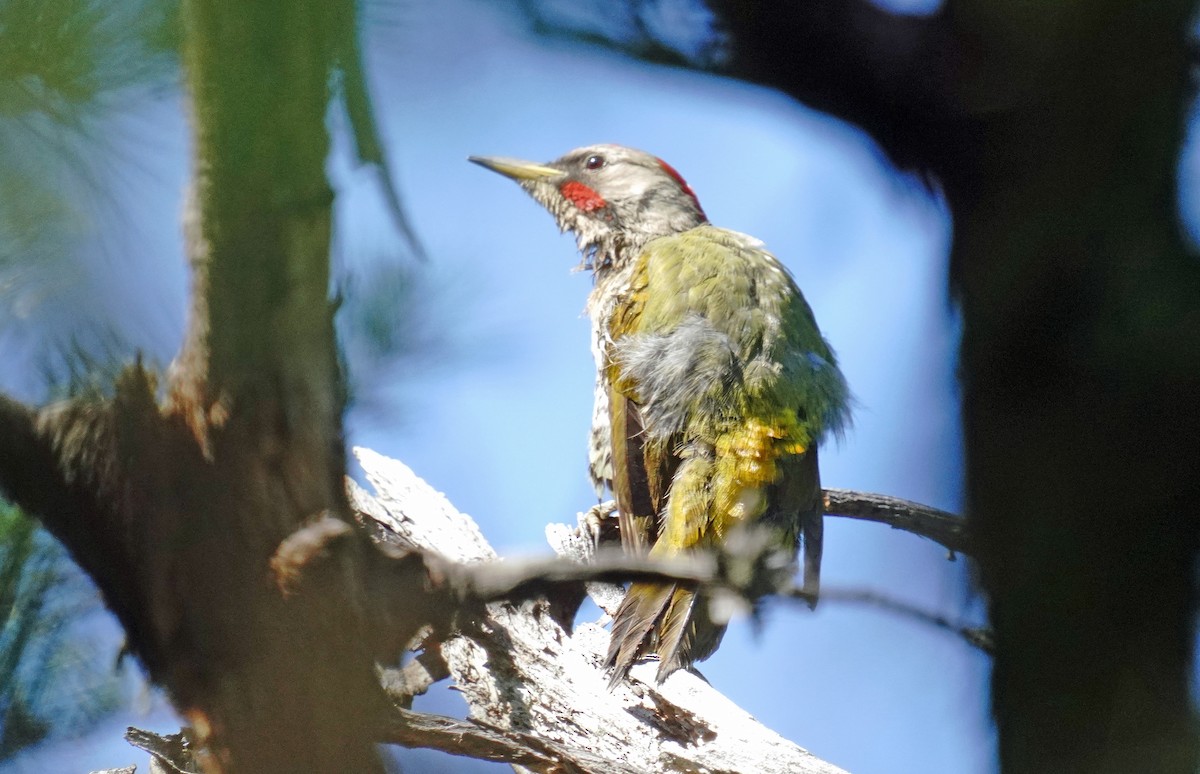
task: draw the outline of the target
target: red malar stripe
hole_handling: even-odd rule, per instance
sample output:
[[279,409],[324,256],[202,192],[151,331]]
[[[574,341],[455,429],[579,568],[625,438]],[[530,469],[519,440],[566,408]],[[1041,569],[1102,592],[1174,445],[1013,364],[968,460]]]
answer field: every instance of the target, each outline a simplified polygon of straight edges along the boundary
[[573,180],[567,180],[560,188],[560,192],[577,207],[584,212],[589,212],[605,208],[607,203],[595,190],[580,182]]

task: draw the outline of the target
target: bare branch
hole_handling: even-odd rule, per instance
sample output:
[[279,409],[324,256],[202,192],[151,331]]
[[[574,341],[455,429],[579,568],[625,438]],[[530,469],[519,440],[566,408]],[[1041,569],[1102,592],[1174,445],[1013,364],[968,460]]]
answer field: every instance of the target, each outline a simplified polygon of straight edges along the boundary
[[447,581],[461,598],[489,602],[502,600],[519,601],[536,598],[563,584],[600,582],[619,583],[634,581],[656,581],[712,584],[721,582],[715,555],[697,554],[688,557],[654,558],[625,554],[616,549],[605,549],[596,554],[587,565],[563,558],[536,559],[468,565],[449,564],[446,569]]
[[[553,540],[569,558],[499,562],[472,522],[398,463],[359,449],[360,462],[381,493],[376,499],[349,483],[350,495],[365,522],[374,522],[381,542],[374,567],[382,570],[369,597],[378,610],[375,636],[382,641],[411,636],[423,620],[434,626],[424,634],[424,653],[400,669],[380,669],[378,679],[395,706],[380,721],[379,740],[552,772],[671,771],[693,769],[818,772],[828,774],[839,771],[766,729],[732,705],[694,673],[680,672],[660,686],[652,680],[653,664],[637,665],[626,683],[610,693],[602,665],[607,633],[598,624],[585,624],[570,632],[574,610],[557,618],[546,599],[572,586],[598,586],[635,579],[676,581],[707,586],[711,593],[755,599],[766,589],[789,598],[808,599],[753,538],[729,540],[728,551],[662,562],[604,549],[596,552],[590,536],[605,530],[594,522],[605,510],[584,519],[588,527],[574,531],[574,549],[560,536]],[[303,594],[324,573],[339,566],[338,554],[358,546],[343,523],[327,514],[312,520],[281,543],[271,564],[277,580],[288,594]],[[918,535],[953,517],[903,500],[834,494],[830,501],[888,523],[890,512],[918,525]],[[986,634],[874,592],[828,589],[823,599],[875,605],[951,631],[986,650]],[[449,675],[470,703],[473,719],[464,721],[410,711],[413,698]],[[388,611],[402,603],[408,611],[401,626]],[[420,584],[427,594],[411,593]]]
[[97,506],[95,500],[84,493],[81,487],[71,485],[64,475],[51,441],[39,428],[39,412],[0,394],[0,495],[9,499],[27,512],[41,517],[44,522],[53,522],[59,529],[77,527]]
[[966,520],[959,516],[911,501],[885,495],[841,489],[825,489],[826,515],[866,520],[887,524],[896,529],[904,530],[939,543],[954,553],[972,555],[972,547]]
[[[731,578],[729,568],[764,562],[768,557],[752,555],[757,547],[733,545],[733,556],[723,556],[721,552],[668,559],[653,559],[628,555],[616,550],[603,548],[583,557],[569,555],[564,558],[452,566],[443,571],[455,597],[483,601],[524,601],[555,593],[562,584],[617,583],[640,580],[693,583],[740,597],[749,609],[756,594],[766,585],[776,595],[812,604],[818,599],[794,584],[788,573],[774,574],[774,581],[744,573],[740,584]],[[864,518],[928,537],[938,534],[944,546],[965,545],[965,528],[960,517],[898,498],[843,490],[827,490],[827,500]],[[953,622],[945,617],[875,591],[868,590],[824,588],[818,597],[821,602],[864,604],[897,613],[954,634],[972,646],[990,655],[994,650],[990,630]]]
[[163,735],[130,726],[123,738],[130,744],[150,754],[163,770],[177,774],[190,774],[199,771],[192,744],[185,729],[175,734]]
[[[458,599],[488,602],[500,600],[517,601],[533,599],[559,589],[564,584],[621,583],[642,580],[691,583],[718,586],[750,598],[764,583],[770,592],[805,600],[810,597],[794,586],[787,572],[770,571],[773,580],[756,573],[740,573],[741,581],[732,580],[730,568],[762,565],[767,559],[764,546],[752,541],[727,541],[718,552],[694,554],[686,557],[655,558],[633,556],[616,549],[586,547],[566,550],[564,538],[555,538],[556,547],[571,560],[553,559],[465,564],[450,563],[438,570],[449,592]],[[825,493],[827,515],[874,521],[938,542],[953,553],[970,553],[966,521],[959,516],[908,500],[885,495],[830,488]],[[611,508],[602,505],[587,517],[591,520],[612,520]],[[821,599],[830,599],[830,594],[822,593]],[[603,525],[591,525],[602,531]]]
[[[397,708],[395,719],[386,726],[380,741],[416,748],[427,748],[468,757],[526,767],[536,772],[553,772],[557,774],[580,774],[591,771],[607,771],[619,774],[637,774],[637,770],[618,763],[597,758],[582,747],[568,750],[534,735],[487,727],[479,723]],[[586,767],[577,765],[576,760],[586,763]]]
[[390,668],[380,669],[380,681],[384,691],[393,702],[405,709],[410,709],[414,697],[425,694],[430,686],[451,676],[449,669],[441,653],[439,644],[426,642],[423,650],[411,661],[400,668]]
[[[984,627],[973,627],[953,622],[945,617],[891,597],[876,591],[863,589],[846,589],[828,588],[821,591],[820,598],[822,602],[861,604],[885,610],[943,630],[958,636],[970,645],[989,655],[994,654],[994,645],[991,631]],[[809,596],[797,588],[783,594],[806,602]]]

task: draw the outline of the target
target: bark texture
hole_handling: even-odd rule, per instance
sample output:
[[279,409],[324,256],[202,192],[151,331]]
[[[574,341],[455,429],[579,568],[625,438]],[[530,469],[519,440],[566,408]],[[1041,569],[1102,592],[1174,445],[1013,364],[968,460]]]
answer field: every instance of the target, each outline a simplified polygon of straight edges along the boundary
[[[610,692],[604,662],[609,633],[597,623],[585,623],[573,631],[556,613],[554,602],[541,597],[524,602],[491,602],[470,625],[439,644],[457,688],[468,702],[471,718],[483,726],[523,734],[550,744],[562,771],[642,773],[690,771],[835,774],[843,770],[821,760],[761,725],[693,672],[676,672],[661,686],[654,685],[655,662],[636,665],[630,679]],[[474,564],[492,561],[497,557],[474,523],[402,464],[362,448],[355,453],[375,491],[374,496],[351,483],[353,505],[388,532],[422,549],[459,563]],[[591,542],[563,524],[547,529],[560,553],[576,560],[587,557]],[[615,611],[620,595],[598,593],[596,599]]]

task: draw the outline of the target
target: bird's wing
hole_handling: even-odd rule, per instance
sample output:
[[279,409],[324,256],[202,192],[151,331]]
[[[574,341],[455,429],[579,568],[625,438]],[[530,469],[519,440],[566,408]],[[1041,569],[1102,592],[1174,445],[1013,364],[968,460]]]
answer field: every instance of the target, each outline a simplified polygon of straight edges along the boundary
[[646,553],[653,544],[659,532],[659,518],[676,464],[668,443],[650,443],[643,420],[641,399],[636,384],[626,379],[615,357],[616,342],[638,331],[647,291],[644,267],[639,265],[634,272],[629,289],[615,304],[609,318],[606,322],[609,340],[605,378],[608,388],[612,452],[612,487],[618,506],[619,523],[624,547],[632,553]]
[[694,493],[675,492],[662,530],[681,548],[709,541],[725,530],[724,518],[759,517],[770,504],[775,486],[787,468],[817,443],[827,429],[837,430],[846,417],[847,392],[832,352],[820,334],[807,303],[786,270],[756,239],[705,225],[651,242],[637,264],[629,292],[611,319],[610,384],[636,404],[641,444],[673,459],[670,474],[697,479]]
[[[781,549],[793,548],[800,532],[805,536],[806,586],[816,587],[821,542],[816,443],[824,428],[841,422],[846,399],[844,382],[798,288],[780,264],[755,239],[709,226],[703,226],[651,242],[635,264],[629,290],[617,304],[609,322],[608,369],[614,437],[614,486],[623,512],[654,515],[629,526],[629,533],[646,536],[649,523],[651,554],[668,555],[717,544],[734,524],[766,518],[778,527],[772,532]],[[618,681],[638,655],[652,648],[661,658],[659,678],[712,653],[725,627],[713,620],[697,589],[675,584],[635,583],[615,616],[608,660]]]
[[638,311],[638,324],[616,353],[624,381],[638,385],[649,435],[670,435],[691,422],[690,432],[708,433],[707,421],[721,422],[730,417],[737,419],[789,409],[802,415],[797,418],[814,442],[830,431],[837,433],[848,420],[849,395],[832,350],[822,336],[807,302],[786,269],[757,239],[708,225],[650,242],[643,257],[646,293]]

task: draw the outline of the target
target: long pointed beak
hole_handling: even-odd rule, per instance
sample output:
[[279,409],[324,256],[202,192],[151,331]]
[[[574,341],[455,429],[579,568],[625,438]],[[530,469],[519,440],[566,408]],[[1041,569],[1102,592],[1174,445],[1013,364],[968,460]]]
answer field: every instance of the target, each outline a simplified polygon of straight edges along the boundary
[[522,160],[499,157],[486,157],[470,156],[467,160],[517,181],[530,180],[542,180],[564,176],[563,170],[541,164]]

